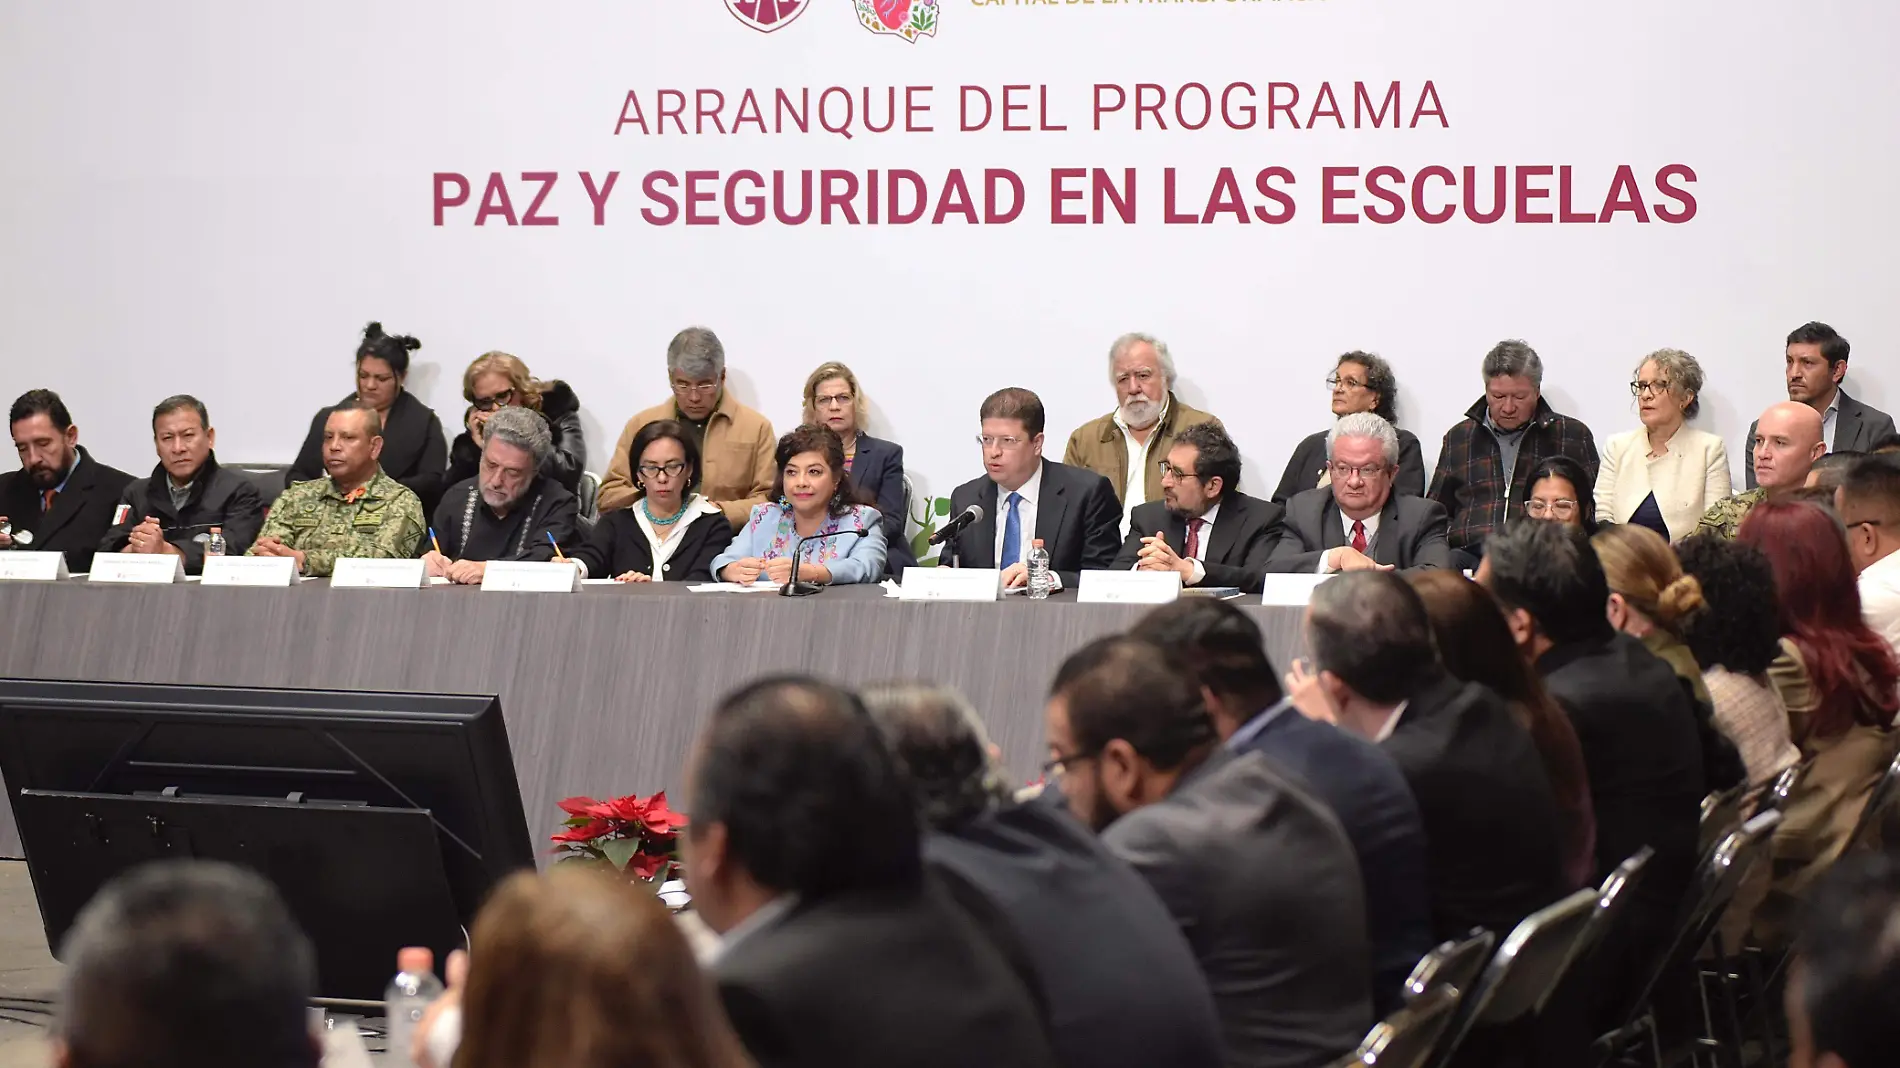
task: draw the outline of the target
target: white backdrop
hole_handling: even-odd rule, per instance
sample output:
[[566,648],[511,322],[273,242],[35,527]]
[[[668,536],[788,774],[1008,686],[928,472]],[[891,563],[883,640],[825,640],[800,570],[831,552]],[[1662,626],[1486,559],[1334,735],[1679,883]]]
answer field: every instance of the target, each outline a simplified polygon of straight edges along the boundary
[[[1479,394],[1478,359],[1499,338],[1526,337],[1546,358],[1550,399],[1606,435],[1635,424],[1625,386],[1640,354],[1667,344],[1697,354],[1710,374],[1702,420],[1737,446],[1751,415],[1780,396],[1781,337],[1807,319],[1829,320],[1855,343],[1849,390],[1889,411],[1900,401],[1892,268],[1900,211],[1885,185],[1900,159],[1900,8],[1882,4],[1611,0],[1583,7],[1484,0],[1204,0],[1182,3],[938,3],[936,34],[911,42],[862,27],[850,0],[810,0],[772,34],[748,28],[719,0],[280,5],[198,0],[149,5],[63,0],[0,7],[0,395],[56,387],[102,460],[142,473],[153,461],[146,413],[160,396],[188,390],[210,404],[225,460],[290,460],[313,410],[349,391],[355,335],[370,318],[424,340],[410,386],[455,426],[461,368],[484,349],[503,348],[578,389],[597,471],[624,418],[664,395],[663,345],[682,325],[712,325],[727,343],[735,391],[785,429],[796,421],[801,379],[826,357],[854,365],[873,400],[873,430],[905,444],[918,482],[937,494],[978,471],[975,407],[994,387],[1024,384],[1046,399],[1052,456],[1074,426],[1111,408],[1105,348],[1123,330],[1149,330],[1172,344],[1187,400],[1224,416],[1244,448],[1250,490],[1269,491],[1292,444],[1327,420],[1322,379],[1338,351],[1371,348],[1398,368],[1403,420],[1436,454],[1439,436]],[[1013,169],[1027,190],[1021,214],[1007,225],[652,224],[644,175],[748,169],[916,170],[937,194],[949,170]],[[1491,167],[1573,167],[1573,212],[1599,212],[1618,166],[1628,165],[1652,217],[1589,225],[1525,222],[1325,222],[1322,167],[1477,168],[1488,208]],[[889,87],[923,86],[933,132],[776,133],[660,132],[660,90],[703,90],[723,92],[729,127],[744,92],[773,90],[871,89],[878,125]],[[1136,223],[1051,224],[1050,169],[1138,170]],[[1178,168],[1177,209],[1201,212],[1220,167],[1233,167],[1247,206],[1280,207],[1253,191],[1256,171],[1285,167],[1291,222],[1165,222],[1164,168]],[[1050,131],[958,130],[959,86],[1046,85]],[[1175,89],[1256,85],[1257,127],[1176,129]],[[490,172],[503,174],[520,218],[543,170],[560,175],[542,208],[556,226],[472,225]],[[1397,80],[1408,125],[1352,129],[1355,79],[1380,96]],[[1166,87],[1168,130],[1134,129],[1136,84]],[[474,194],[434,225],[436,173],[467,174]],[[1692,168],[1693,219],[1654,186],[1657,171]],[[621,172],[598,227],[578,177]],[[1130,105],[1092,126],[1097,83],[1122,86]],[[1267,128],[1271,82],[1297,87],[1302,102]],[[1322,83],[1330,83],[1344,115],[1304,129]],[[1428,79],[1443,112],[1409,125]],[[649,125],[616,129],[631,91]],[[1422,197],[1427,210],[1458,199],[1439,183]],[[1521,210],[1556,212],[1556,193]]]

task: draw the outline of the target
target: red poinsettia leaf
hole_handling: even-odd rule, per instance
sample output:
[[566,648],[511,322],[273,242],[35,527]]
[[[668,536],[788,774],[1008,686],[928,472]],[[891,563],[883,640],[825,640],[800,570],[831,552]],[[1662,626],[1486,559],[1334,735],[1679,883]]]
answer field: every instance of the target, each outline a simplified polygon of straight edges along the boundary
[[652,832],[670,836],[688,825],[688,818],[683,814],[667,807],[664,791],[654,795],[647,803],[646,824]]
[[572,816],[581,816],[586,814],[588,810],[599,803],[594,798],[580,796],[563,799],[557,803],[558,807]]
[[643,824],[647,817],[647,805],[635,796],[625,796],[606,803],[614,818],[639,826]]
[[669,858],[642,853],[634,855],[624,869],[628,874],[641,879],[651,879],[661,871],[669,862]]
[[553,835],[550,841],[568,843],[577,843],[586,842],[612,831],[612,826],[604,821],[593,821]]

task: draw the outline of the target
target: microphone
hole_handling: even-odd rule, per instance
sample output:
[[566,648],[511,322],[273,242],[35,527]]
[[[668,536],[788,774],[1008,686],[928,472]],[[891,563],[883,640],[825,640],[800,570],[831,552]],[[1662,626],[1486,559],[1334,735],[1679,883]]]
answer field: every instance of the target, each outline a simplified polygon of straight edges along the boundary
[[953,538],[969,525],[980,522],[986,516],[981,504],[973,504],[932,534],[926,543],[930,545],[938,545]]
[[814,583],[800,583],[798,576],[803,547],[808,543],[836,537],[855,537],[860,538],[868,536],[870,530],[861,527],[851,529],[815,534],[811,536],[799,538],[794,547],[791,570],[788,582],[779,592],[781,596],[792,597],[808,596],[820,592],[822,587]]

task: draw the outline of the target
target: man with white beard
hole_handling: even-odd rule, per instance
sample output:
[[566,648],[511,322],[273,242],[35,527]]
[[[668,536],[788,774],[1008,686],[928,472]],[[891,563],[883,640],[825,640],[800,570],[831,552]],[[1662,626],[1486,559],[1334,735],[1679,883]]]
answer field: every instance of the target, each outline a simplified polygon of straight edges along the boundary
[[547,561],[555,558],[557,543],[564,554],[576,539],[579,506],[575,497],[555,481],[539,473],[553,446],[550,430],[540,414],[525,407],[503,407],[486,424],[478,474],[451,487],[437,506],[424,559],[429,574],[464,584],[480,584],[488,561]]
[[1076,429],[1069,439],[1062,462],[1091,470],[1109,479],[1123,507],[1122,534],[1126,537],[1133,508],[1147,501],[1161,500],[1161,461],[1165,459],[1178,433],[1189,426],[1218,421],[1213,415],[1187,406],[1173,392],[1177,372],[1166,345],[1148,334],[1128,333],[1116,339],[1109,352],[1110,380],[1116,391],[1118,409]]

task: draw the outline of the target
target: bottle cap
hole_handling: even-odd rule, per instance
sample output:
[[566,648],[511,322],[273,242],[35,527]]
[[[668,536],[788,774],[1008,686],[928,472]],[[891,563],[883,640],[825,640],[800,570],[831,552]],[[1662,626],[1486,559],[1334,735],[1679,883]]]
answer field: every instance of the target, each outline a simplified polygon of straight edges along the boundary
[[1042,548],[1044,544],[1043,540],[1039,538],[1032,540],[1032,548]]
[[210,529],[210,533],[215,534],[221,534],[221,527],[217,526],[211,526]]
[[433,951],[426,947],[405,947],[399,951],[398,958],[399,971],[413,973],[417,973],[433,971]]

